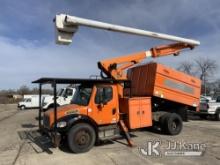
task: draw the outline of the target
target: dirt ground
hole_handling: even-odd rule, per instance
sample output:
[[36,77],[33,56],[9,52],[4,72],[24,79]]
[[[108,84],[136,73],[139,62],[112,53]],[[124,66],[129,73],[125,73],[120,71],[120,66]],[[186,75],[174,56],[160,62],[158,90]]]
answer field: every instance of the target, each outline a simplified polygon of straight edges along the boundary
[[[36,118],[37,116],[37,110],[25,110],[23,111],[17,110],[16,105],[0,105],[0,165],[39,165],[37,164],[46,165],[52,164],[55,165],[81,164],[79,165],[96,164],[114,165],[141,164],[156,164],[160,165],[165,164],[220,164],[220,122],[216,121],[208,120],[191,119],[189,122],[185,122],[182,133],[177,136],[171,136],[163,135],[155,131],[145,129],[132,132],[132,138],[137,147],[130,148],[126,146],[126,141],[123,139],[112,141],[108,141],[103,144],[96,146],[90,151],[88,153],[80,154],[73,154],[69,152],[68,148],[64,145],[59,148],[53,148],[49,139],[40,135],[37,131],[38,127]],[[203,156],[164,156],[162,151],[165,151],[169,141],[176,142],[184,142],[188,144],[196,143],[205,145],[205,150]],[[160,148],[161,156],[147,156],[143,154],[140,149],[146,148],[146,143],[157,139],[161,144]]]

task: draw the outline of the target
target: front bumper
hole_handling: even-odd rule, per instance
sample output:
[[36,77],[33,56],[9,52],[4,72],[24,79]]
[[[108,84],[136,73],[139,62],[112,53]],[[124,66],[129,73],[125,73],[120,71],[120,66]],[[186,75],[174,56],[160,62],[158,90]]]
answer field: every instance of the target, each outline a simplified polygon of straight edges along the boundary
[[211,115],[215,114],[215,111],[205,110],[199,110],[201,111],[196,112],[198,111],[188,111],[194,115]]
[[47,136],[51,141],[54,146],[54,147],[58,147],[60,145],[61,139],[61,134],[57,131],[51,131],[46,128],[42,128],[44,127],[40,128],[40,131],[43,136]]
[[49,116],[45,115],[43,117],[43,124],[40,129],[40,132],[44,135],[45,135],[50,138],[55,147],[58,147],[60,143],[61,139],[61,137],[64,133],[65,135],[66,129],[66,127],[62,128],[57,127],[55,131],[54,126],[55,125],[50,126],[50,120]]
[[51,130],[50,125],[50,121],[49,116],[44,115],[43,118],[43,124],[40,129],[40,132],[43,133],[41,134],[46,136],[50,138],[48,139],[51,139],[52,144],[53,142],[54,147],[58,147],[60,143],[61,138],[61,134],[56,130],[57,131]]

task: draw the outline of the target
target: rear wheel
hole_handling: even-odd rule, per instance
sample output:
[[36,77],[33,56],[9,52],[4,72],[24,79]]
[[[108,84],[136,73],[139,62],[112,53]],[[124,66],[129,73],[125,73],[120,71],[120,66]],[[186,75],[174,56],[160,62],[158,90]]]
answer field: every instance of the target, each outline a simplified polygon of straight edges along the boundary
[[68,144],[71,151],[75,153],[81,153],[89,151],[89,150],[94,146],[96,138],[96,134],[94,128],[88,124],[84,123],[79,123],[75,125],[74,125],[70,130],[68,134]]
[[180,116],[178,114],[174,113],[167,113],[169,114],[165,114],[162,119],[162,129],[164,133],[172,135],[176,135],[180,133],[182,129],[182,120]]
[[220,121],[220,111],[217,111],[215,115],[215,120]]

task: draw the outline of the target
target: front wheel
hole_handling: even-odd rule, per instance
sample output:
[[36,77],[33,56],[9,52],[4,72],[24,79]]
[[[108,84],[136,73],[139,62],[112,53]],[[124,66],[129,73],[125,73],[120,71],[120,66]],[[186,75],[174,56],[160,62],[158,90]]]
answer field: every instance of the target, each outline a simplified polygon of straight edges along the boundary
[[207,120],[207,115],[206,115],[202,114],[204,115],[199,115],[200,118],[205,120],[206,118]]
[[25,108],[25,106],[23,105],[19,108],[22,110],[26,109]]
[[178,114],[174,113],[169,113],[168,115],[167,113],[165,117],[164,115],[163,124],[162,122],[163,127],[162,125],[163,131],[167,134],[174,135],[178,135],[181,132],[182,128],[182,120],[180,116]]
[[70,130],[68,134],[68,144],[71,151],[75,153],[83,153],[88,151],[93,147],[95,143],[96,135],[94,128],[88,124],[84,123],[79,123],[75,125],[70,129]]

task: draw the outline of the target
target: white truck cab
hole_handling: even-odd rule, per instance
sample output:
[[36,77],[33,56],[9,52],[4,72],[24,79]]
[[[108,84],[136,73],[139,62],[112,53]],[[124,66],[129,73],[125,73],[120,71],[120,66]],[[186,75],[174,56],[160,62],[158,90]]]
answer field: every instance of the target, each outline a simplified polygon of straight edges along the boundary
[[[65,88],[62,88],[58,91],[57,96],[57,106],[61,106],[63,105],[70,104],[73,97],[75,93],[76,89],[76,87],[69,87]],[[50,108],[54,107],[54,96],[46,96],[48,97],[44,97],[42,103],[42,107],[44,111]]]

